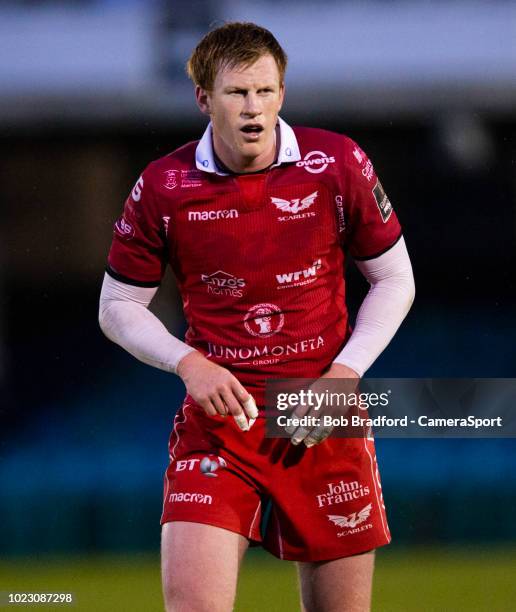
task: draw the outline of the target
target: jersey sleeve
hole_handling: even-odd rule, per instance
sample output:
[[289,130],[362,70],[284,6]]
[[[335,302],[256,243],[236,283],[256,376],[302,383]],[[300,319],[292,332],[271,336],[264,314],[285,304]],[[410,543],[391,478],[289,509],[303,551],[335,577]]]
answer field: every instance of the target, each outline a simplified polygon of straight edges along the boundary
[[369,158],[355,142],[346,138],[344,162],[344,211],[345,231],[344,242],[350,253],[356,259],[369,259],[380,255],[394,245],[399,239],[402,232],[398,219]]
[[151,175],[148,167],[139,178],[125,202],[123,212],[114,224],[113,233],[113,238],[108,258],[107,271],[113,278],[129,284],[146,287],[158,286],[164,273],[166,262],[166,249],[165,236],[162,226],[162,221],[154,194]]

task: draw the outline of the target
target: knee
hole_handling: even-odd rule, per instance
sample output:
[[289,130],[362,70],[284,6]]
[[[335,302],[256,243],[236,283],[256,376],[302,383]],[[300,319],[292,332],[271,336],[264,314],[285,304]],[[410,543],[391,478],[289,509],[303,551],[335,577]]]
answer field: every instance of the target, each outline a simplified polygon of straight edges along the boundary
[[184,588],[177,589],[172,586],[164,586],[164,600],[166,612],[209,612],[213,609],[209,602],[203,600],[203,598],[191,592],[187,592]]
[[202,587],[202,580],[195,584],[184,582],[180,582],[173,577],[163,580],[163,592],[165,608],[166,612],[230,612],[233,607],[225,602],[217,602],[217,596],[213,593],[208,593]]

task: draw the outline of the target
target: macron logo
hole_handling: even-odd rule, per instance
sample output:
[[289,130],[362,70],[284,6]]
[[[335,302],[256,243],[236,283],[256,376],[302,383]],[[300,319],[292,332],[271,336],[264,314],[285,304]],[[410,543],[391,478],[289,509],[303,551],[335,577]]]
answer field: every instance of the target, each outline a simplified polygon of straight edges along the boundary
[[188,211],[188,221],[204,221],[208,220],[229,219],[238,218],[239,216],[237,209],[226,209],[222,210],[213,211],[215,210],[203,211]]
[[196,492],[180,492],[178,493],[173,493],[169,495],[169,502],[183,502],[205,504],[212,504],[212,495],[204,494]]

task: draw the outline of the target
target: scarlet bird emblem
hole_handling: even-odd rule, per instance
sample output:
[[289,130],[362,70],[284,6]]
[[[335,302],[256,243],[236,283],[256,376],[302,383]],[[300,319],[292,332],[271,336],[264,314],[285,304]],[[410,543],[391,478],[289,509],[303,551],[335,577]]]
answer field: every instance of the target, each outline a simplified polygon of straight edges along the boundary
[[333,515],[327,515],[330,521],[331,521],[336,525],[340,527],[345,527],[354,528],[359,524],[367,520],[370,515],[372,507],[372,503],[370,503],[358,512],[354,512],[347,516]]
[[271,201],[275,204],[278,209],[284,212],[289,212],[294,214],[306,209],[310,207],[314,202],[319,192],[316,191],[302,199],[298,198],[290,200],[275,197],[271,197]]

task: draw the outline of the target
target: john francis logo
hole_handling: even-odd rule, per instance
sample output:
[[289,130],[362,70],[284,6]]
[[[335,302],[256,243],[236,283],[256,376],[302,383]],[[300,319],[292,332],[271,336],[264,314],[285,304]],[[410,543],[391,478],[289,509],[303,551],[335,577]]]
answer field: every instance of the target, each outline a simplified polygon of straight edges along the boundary
[[319,508],[347,502],[361,498],[370,494],[370,490],[368,486],[363,486],[357,481],[345,482],[342,480],[338,483],[327,483],[327,490],[321,494],[317,495],[317,502]]

